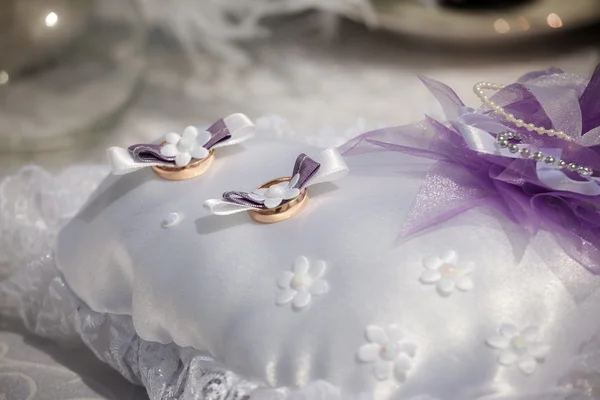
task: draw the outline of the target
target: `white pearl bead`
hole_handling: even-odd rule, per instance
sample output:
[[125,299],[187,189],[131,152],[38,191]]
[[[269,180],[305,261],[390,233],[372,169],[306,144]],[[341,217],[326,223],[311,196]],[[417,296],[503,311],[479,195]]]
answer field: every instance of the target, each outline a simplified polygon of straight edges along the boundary
[[161,226],[164,228],[168,228],[172,227],[176,225],[180,222],[181,218],[179,214],[174,212],[173,213],[169,213],[161,222]]

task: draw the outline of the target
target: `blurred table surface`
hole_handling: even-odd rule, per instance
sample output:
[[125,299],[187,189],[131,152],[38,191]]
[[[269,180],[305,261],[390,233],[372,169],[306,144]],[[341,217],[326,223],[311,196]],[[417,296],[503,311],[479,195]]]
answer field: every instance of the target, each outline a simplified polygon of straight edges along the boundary
[[[71,163],[102,162],[103,149],[109,145],[126,145],[155,139],[172,130],[178,130],[189,124],[202,125],[233,112],[243,112],[254,118],[267,115],[279,115],[288,122],[277,125],[281,136],[310,137],[313,143],[333,144],[336,138],[352,136],[383,124],[398,125],[419,121],[426,114],[441,117],[440,109],[416,76],[418,72],[452,86],[467,105],[479,106],[471,88],[475,82],[485,80],[503,83],[511,82],[527,71],[557,66],[575,73],[590,73],[598,58],[596,48],[556,47],[533,46],[526,51],[470,52],[430,44],[424,45],[382,33],[369,32],[358,25],[349,23],[342,26],[341,34],[333,38],[323,38],[295,24],[276,29],[276,34],[262,42],[240,45],[250,61],[249,67],[236,68],[206,55],[188,58],[163,40],[155,40],[149,51],[149,70],[145,85],[138,99],[112,131],[101,135],[94,146],[57,153],[0,155],[0,177],[32,162],[39,163],[51,170],[57,170]],[[0,322],[0,399],[145,399],[144,391],[129,384],[84,349],[57,349],[50,343],[31,337],[18,328]]]

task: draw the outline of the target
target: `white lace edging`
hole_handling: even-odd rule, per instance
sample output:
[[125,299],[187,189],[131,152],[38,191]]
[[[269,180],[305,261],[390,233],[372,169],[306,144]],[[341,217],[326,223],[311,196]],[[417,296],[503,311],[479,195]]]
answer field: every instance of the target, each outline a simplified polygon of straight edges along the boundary
[[22,265],[38,256],[51,250],[59,230],[83,205],[90,194],[107,175],[108,167],[93,165],[71,167],[56,175],[52,174],[40,167],[33,165],[23,168],[13,175],[9,176],[0,182],[0,280],[8,275]]

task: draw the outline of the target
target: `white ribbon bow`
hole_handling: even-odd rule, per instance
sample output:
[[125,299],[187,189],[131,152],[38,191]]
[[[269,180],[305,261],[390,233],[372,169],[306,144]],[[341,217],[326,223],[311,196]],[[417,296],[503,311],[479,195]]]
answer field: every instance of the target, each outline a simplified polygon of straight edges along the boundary
[[[315,161],[320,164],[319,168],[310,179],[307,180],[302,189],[307,187],[326,182],[331,182],[343,178],[348,174],[349,170],[348,166],[339,152],[336,148],[329,148],[324,150],[316,156],[311,158]],[[234,214],[251,210],[255,210],[258,208],[230,202],[224,199],[209,199],[204,202],[204,207],[208,209],[212,214],[221,216]]]
[[[142,168],[154,166],[164,166],[169,164],[161,161],[140,161],[133,158],[129,150],[125,148],[117,147],[111,147],[107,149],[107,154],[111,172],[116,175],[121,175],[130,173]],[[240,143],[252,137],[255,131],[255,127],[251,120],[244,114],[240,113],[236,113],[223,118],[223,122],[231,135],[229,139],[222,141],[211,147],[211,149],[233,145]]]

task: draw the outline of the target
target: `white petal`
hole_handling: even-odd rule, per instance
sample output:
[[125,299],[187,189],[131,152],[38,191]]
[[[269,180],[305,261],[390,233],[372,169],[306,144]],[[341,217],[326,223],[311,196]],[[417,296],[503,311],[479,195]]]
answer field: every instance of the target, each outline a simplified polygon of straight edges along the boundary
[[422,273],[420,277],[420,281],[425,284],[432,284],[438,282],[441,278],[441,274],[436,270],[426,270],[426,271]]
[[539,331],[537,327],[532,326],[525,328],[520,334],[528,343],[532,343],[535,342],[539,334]]
[[298,309],[304,308],[305,307],[310,303],[312,295],[307,291],[305,290],[299,290],[293,300],[293,306]]
[[510,341],[509,339],[503,336],[494,336],[487,339],[486,342],[489,346],[500,349],[505,349],[509,347]]
[[386,331],[389,339],[390,341],[397,342],[401,341],[404,337],[405,335],[403,331],[399,326],[394,324],[387,327]]
[[423,259],[423,266],[428,269],[433,270],[437,270],[442,263],[442,262],[439,257],[435,256],[430,256]]
[[310,286],[309,290],[312,295],[320,295],[326,293],[329,289],[329,285],[326,281],[322,279],[318,279]]
[[264,197],[266,194],[268,190],[267,188],[259,188],[255,189],[251,192],[253,193]]
[[518,358],[516,354],[510,351],[504,351],[498,356],[498,361],[501,365],[508,366],[512,365]]
[[288,303],[293,300],[297,293],[297,291],[292,289],[287,289],[280,292],[276,300],[276,304],[279,305],[283,305]]
[[386,380],[390,378],[392,374],[393,367],[393,363],[382,359],[378,359],[375,364],[374,369],[374,373],[377,379],[382,380]]
[[196,140],[199,145],[199,146],[203,146],[212,138],[212,134],[210,132],[206,131],[201,131],[197,133],[197,135]]
[[528,354],[529,354],[533,357],[538,360],[542,360],[549,354],[550,350],[550,346],[542,344],[533,344],[528,346]]
[[176,165],[182,167],[188,165],[191,160],[191,154],[187,152],[180,152],[180,153],[176,155],[175,161]]
[[440,257],[442,261],[446,263],[455,264],[458,258],[458,257],[457,253],[453,250],[446,250]]
[[453,280],[444,277],[439,280],[437,284],[437,289],[440,294],[444,296],[450,295],[454,290],[455,286],[455,284]]
[[248,196],[253,200],[257,202],[262,203],[265,199],[266,198],[262,195],[255,193],[248,193]]
[[278,188],[282,190],[283,191],[288,190],[289,186],[289,182],[285,181],[278,183],[271,186],[269,187],[272,188]]
[[300,190],[295,188],[293,189],[288,189],[282,196],[284,200],[290,200],[296,198],[300,194]]
[[309,261],[306,256],[301,256],[297,258],[296,257],[293,268],[294,273],[299,274],[304,274],[308,272],[310,267]]
[[379,352],[381,348],[378,344],[372,343],[368,343],[360,347],[357,355],[359,360],[363,362],[374,362],[378,358]]
[[385,331],[381,327],[374,325],[369,325],[366,329],[366,337],[370,342],[375,343],[382,345],[386,344],[388,340],[388,337]]
[[504,336],[510,339],[518,335],[519,333],[518,329],[513,325],[511,324],[503,324],[500,328],[500,333]]
[[535,360],[532,356],[528,355],[523,355],[525,356],[522,356],[518,363],[519,368],[523,373],[527,375],[531,375],[535,370],[537,365]]
[[191,139],[195,139],[198,135],[198,131],[196,127],[192,126],[187,126],[189,127],[186,127],[182,135],[182,138],[190,140]]
[[415,343],[409,342],[405,342],[400,344],[400,346],[402,350],[408,357],[413,358],[415,357],[417,349],[417,345]]
[[402,354],[401,355],[400,354],[395,362],[395,370],[398,371],[406,373],[407,372],[411,369],[413,364],[411,360],[406,355]]
[[322,277],[326,270],[327,266],[324,260],[316,260],[312,265],[310,269],[310,273],[312,277],[316,279]]
[[279,287],[283,289],[287,289],[290,288],[290,284],[293,278],[294,278],[294,274],[290,271],[286,271],[281,274],[281,275],[277,283]]
[[176,145],[181,138],[181,135],[171,132],[172,133],[168,133],[165,137],[165,140],[167,143]]
[[205,148],[198,145],[191,153],[192,157],[195,159],[201,159],[205,158],[209,155],[209,151]]
[[278,207],[282,202],[284,200],[281,198],[267,198],[269,199],[265,199],[264,203],[265,207],[269,208],[269,209]]
[[162,146],[160,150],[160,152],[163,156],[168,157],[172,157],[176,156],[179,152],[174,144],[167,144],[163,146]]
[[289,182],[289,187],[292,188],[298,183],[299,179],[299,174],[295,174]]
[[459,275],[460,276],[456,276],[454,280],[457,288],[462,291],[468,291],[472,289],[473,287],[473,282],[471,278],[469,276]]

